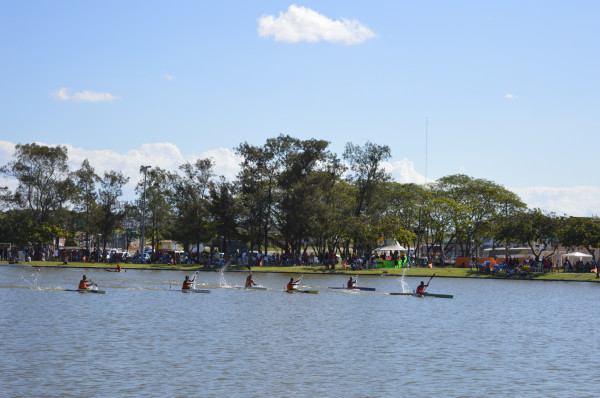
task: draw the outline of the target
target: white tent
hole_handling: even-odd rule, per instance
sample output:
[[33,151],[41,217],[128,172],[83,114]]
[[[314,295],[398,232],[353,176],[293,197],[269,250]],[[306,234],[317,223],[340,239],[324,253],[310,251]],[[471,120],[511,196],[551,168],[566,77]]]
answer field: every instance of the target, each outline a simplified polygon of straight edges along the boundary
[[[196,254],[198,251],[198,246],[194,244],[191,249],[190,254]],[[203,244],[200,244],[199,247],[200,252],[203,252],[205,247]]]
[[396,241],[394,245],[391,245],[385,246],[375,249],[375,251],[380,252],[386,251],[390,251],[392,252],[397,251],[402,252],[402,251],[406,252],[408,250],[402,246],[397,243]]
[[564,254],[561,256],[562,258],[567,257],[571,257],[576,258],[583,261],[584,258],[588,259],[593,257],[592,256],[592,255],[580,252],[571,252],[573,253],[568,253]]

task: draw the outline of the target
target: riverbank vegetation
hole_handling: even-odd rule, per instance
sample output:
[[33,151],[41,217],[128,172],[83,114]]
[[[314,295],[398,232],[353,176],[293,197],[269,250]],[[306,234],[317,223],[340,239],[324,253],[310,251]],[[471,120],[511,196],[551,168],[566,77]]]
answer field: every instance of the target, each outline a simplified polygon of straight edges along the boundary
[[16,189],[3,188],[0,193],[0,242],[10,242],[14,248],[28,249],[39,258],[47,246],[59,247],[58,238],[64,238],[66,246],[83,246],[89,254],[93,247],[105,251],[117,232],[124,238],[123,247],[129,247],[132,241],[139,238],[143,228],[154,249],[160,240],[171,239],[182,244],[187,252],[192,253],[204,244],[226,253],[231,251],[231,241],[241,241],[249,251],[264,252],[266,247],[275,247],[286,256],[301,256],[304,252],[314,253],[318,260],[336,254],[347,259],[354,255],[369,257],[375,247],[385,241],[397,241],[420,258],[438,258],[451,251],[458,256],[475,257],[485,241],[493,241],[497,247],[519,244],[529,246],[537,260],[550,256],[560,247],[581,248],[596,256],[600,242],[600,221],[596,218],[578,218],[549,214],[537,209],[529,209],[515,193],[491,181],[464,175],[450,175],[423,185],[395,182],[384,168],[391,155],[389,147],[368,142],[362,146],[348,143],[341,157],[329,150],[329,142],[317,139],[302,140],[281,134],[259,146],[243,143],[235,148],[242,160],[237,180],[229,181],[215,174],[212,159],[201,159],[183,164],[176,172],[157,167],[139,166],[143,177],[137,185],[138,200],[121,201],[123,187],[128,181],[121,171],[111,170],[99,175],[86,159],[77,170],[69,170],[67,148],[62,146],[49,147],[37,144],[18,144],[12,161],[0,168],[2,174],[17,181]]

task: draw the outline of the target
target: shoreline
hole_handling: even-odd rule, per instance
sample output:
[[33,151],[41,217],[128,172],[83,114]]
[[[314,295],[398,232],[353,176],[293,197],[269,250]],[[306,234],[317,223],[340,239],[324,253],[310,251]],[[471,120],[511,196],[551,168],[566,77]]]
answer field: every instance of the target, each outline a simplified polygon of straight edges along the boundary
[[[523,277],[508,277],[501,275],[484,274],[465,268],[424,268],[420,267],[403,269],[389,268],[382,268],[367,270],[355,270],[340,268],[326,269],[322,266],[305,266],[277,267],[271,266],[254,266],[250,271],[246,266],[226,266],[224,272],[300,274],[325,275],[336,275],[389,276],[430,277],[435,273],[436,277],[443,278],[510,280],[557,282],[581,282],[600,283],[600,279],[596,279],[596,273],[561,273],[557,272],[551,273],[533,273]],[[208,268],[194,264],[182,264],[170,266],[163,264],[125,264],[120,267],[125,272],[129,270],[183,271],[220,272],[222,268]],[[34,261],[27,263],[9,264],[4,260],[0,266],[36,267],[40,268],[85,268],[105,270],[115,268],[114,264],[98,263],[66,263]]]

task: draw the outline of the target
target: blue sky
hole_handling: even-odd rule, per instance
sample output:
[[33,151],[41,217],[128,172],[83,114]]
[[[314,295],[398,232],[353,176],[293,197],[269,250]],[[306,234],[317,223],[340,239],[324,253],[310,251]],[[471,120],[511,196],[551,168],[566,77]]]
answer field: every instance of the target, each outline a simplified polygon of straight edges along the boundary
[[213,156],[223,174],[234,175],[236,158],[232,151],[242,141],[261,146],[267,138],[285,134],[304,139],[315,137],[331,141],[331,150],[341,155],[345,143],[363,144],[367,141],[389,145],[393,156],[387,167],[398,182],[418,182],[458,173],[491,180],[517,192],[529,205],[568,215],[597,215],[600,208],[600,187],[596,155],[600,142],[599,16],[600,1],[514,1],[410,1],[315,1],[299,2],[267,1],[175,2],[118,1],[21,1],[0,3],[0,165],[9,161],[15,144],[33,142],[68,145],[74,168],[87,156],[98,170],[114,168],[127,172],[136,181],[141,163],[170,168],[199,156]]

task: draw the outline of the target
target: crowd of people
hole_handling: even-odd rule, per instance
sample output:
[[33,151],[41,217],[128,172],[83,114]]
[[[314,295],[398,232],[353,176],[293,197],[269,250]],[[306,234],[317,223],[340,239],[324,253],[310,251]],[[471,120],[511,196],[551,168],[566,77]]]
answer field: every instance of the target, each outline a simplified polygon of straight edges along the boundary
[[511,257],[504,261],[493,263],[489,260],[478,264],[475,259],[471,263],[471,270],[474,266],[480,272],[494,274],[504,272],[507,277],[517,277],[526,276],[533,272],[542,272],[546,273],[551,272],[576,272],[593,272],[596,268],[596,263],[593,258],[589,261],[576,260],[573,263],[567,256],[562,263],[554,264],[551,258],[543,258],[540,262],[532,258],[522,259]]

